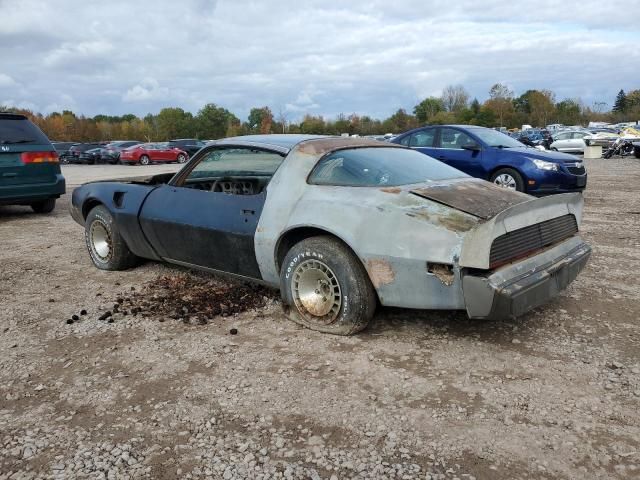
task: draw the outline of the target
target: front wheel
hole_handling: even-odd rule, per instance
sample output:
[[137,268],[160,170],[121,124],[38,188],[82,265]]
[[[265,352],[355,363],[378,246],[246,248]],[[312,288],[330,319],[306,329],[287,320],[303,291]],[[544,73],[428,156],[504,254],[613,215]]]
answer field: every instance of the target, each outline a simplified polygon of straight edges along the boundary
[[509,168],[502,168],[492,174],[490,181],[497,185],[508,189],[515,190],[520,192],[524,192],[524,182],[521,175],[516,170]]
[[85,224],[85,240],[91,259],[96,267],[103,270],[124,270],[132,267],[136,265],[138,258],[131,252],[121,236],[114,219],[110,212],[104,206],[100,205],[92,209],[86,219]]
[[179,154],[177,157],[177,162],[181,164],[185,163],[187,159],[186,155],[182,154]]
[[351,252],[349,248],[335,238],[327,236],[318,236],[306,239],[293,246],[286,255],[281,270],[281,292],[288,317],[299,324],[316,331],[340,335],[350,335],[364,329],[372,318],[376,307],[376,294],[361,261]]
[[32,210],[36,213],[43,214],[52,212],[55,208],[56,200],[55,198],[52,198],[45,200],[31,203]]
[[139,163],[142,165],[149,165],[150,161],[150,158],[146,155],[142,155],[139,160]]

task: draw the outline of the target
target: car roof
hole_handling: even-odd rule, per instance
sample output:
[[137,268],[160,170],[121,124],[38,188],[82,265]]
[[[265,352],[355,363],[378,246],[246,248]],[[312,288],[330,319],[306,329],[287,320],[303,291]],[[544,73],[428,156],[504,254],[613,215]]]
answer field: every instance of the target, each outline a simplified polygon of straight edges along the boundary
[[221,139],[215,143],[232,143],[236,142],[249,143],[268,148],[270,147],[274,147],[281,150],[283,149],[290,150],[296,145],[301,142],[315,139],[328,138],[331,136],[325,135],[286,134],[263,134],[261,135],[249,135],[232,137]]
[[8,119],[15,120],[22,119],[26,120],[28,118],[27,117],[21,114],[17,114],[8,112],[0,112],[0,119]]

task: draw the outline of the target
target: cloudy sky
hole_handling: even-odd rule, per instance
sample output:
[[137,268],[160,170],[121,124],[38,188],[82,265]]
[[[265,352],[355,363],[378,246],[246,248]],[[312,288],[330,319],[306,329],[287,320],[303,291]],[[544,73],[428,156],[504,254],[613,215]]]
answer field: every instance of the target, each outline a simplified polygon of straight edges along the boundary
[[638,0],[563,0],[508,1],[476,0],[398,0],[392,1],[272,0],[268,1],[218,0],[0,0],[0,103],[45,112],[68,109],[88,115],[156,112],[167,106],[178,106],[195,113],[203,104],[213,102],[244,118],[251,107],[269,105],[275,113],[284,112],[291,121],[307,113],[329,116],[356,112],[384,118],[400,107],[409,110],[425,96],[438,95],[447,84],[462,84],[482,101],[493,83],[507,83],[518,95],[530,88],[553,89],[558,98],[581,97],[587,104],[603,100],[610,107],[618,90],[640,88],[640,30],[636,11],[624,14]]

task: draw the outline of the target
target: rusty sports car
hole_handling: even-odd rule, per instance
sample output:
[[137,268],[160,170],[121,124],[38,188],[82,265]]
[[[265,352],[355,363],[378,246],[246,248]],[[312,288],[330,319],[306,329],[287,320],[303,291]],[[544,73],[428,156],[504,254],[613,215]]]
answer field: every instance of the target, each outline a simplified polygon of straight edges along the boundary
[[264,135],[223,139],[200,150],[176,175],[159,175],[143,181],[87,183],[73,191],[72,217],[84,227],[87,249],[96,268],[117,271],[135,266],[140,259],[150,259],[213,272],[221,272],[279,287],[288,316],[302,325],[324,332],[347,335],[365,328],[378,304],[405,308],[465,310],[470,318],[495,319],[517,316],[543,304],[573,281],[586,263],[592,250],[578,235],[583,203],[581,193],[569,193],[539,199],[477,179],[411,149],[367,139],[290,135]]

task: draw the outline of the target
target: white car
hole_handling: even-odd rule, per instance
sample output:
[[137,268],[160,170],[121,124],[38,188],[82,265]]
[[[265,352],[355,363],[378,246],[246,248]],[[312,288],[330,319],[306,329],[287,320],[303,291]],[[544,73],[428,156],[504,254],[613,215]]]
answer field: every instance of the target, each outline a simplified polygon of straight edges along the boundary
[[586,145],[584,137],[591,135],[591,132],[582,130],[566,130],[553,135],[553,142],[550,146],[551,150],[554,150],[562,152],[577,153],[583,153]]

